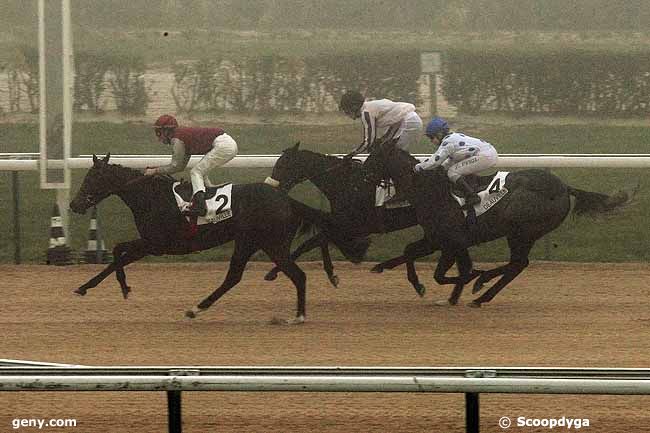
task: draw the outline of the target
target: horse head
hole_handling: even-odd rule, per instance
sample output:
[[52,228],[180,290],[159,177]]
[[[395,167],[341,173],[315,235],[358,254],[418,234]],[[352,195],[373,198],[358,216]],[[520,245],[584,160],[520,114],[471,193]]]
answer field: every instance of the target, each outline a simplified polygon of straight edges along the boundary
[[294,186],[307,180],[311,181],[318,187],[324,186],[326,188],[332,182],[340,183],[350,181],[350,174],[354,169],[358,169],[358,164],[354,161],[347,158],[342,159],[337,157],[299,149],[299,142],[293,146],[284,150],[281,155],[275,163],[271,177],[267,177],[265,183],[285,191],[291,190]]
[[418,163],[418,160],[405,151],[396,146],[397,138],[390,137],[387,139],[382,138],[376,141],[372,147],[372,152],[378,162],[378,169],[387,177],[389,177],[396,181],[410,178],[413,174],[413,166]]
[[79,190],[73,199],[70,204],[70,208],[73,212],[83,214],[91,207],[96,205],[107,197],[121,190],[125,184],[133,178],[136,171],[119,165],[109,163],[110,152],[104,158],[100,158],[93,154],[93,165],[88,171]]
[[266,178],[265,183],[284,191],[288,191],[297,184],[307,180],[307,176],[304,171],[299,148],[301,142],[297,142],[295,145],[284,150],[276,162],[273,168],[272,175]]

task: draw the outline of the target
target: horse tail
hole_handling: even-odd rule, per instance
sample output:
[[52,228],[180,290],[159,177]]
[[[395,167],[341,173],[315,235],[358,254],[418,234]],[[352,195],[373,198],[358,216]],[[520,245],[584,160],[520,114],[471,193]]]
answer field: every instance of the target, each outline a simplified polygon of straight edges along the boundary
[[328,240],[333,242],[345,257],[348,260],[354,263],[360,263],[364,259],[371,242],[368,237],[357,237],[351,238],[344,235],[336,225],[333,217],[327,213],[306,205],[288,196],[292,209],[303,218],[302,232],[314,225],[323,230]]
[[576,188],[568,187],[568,193],[576,198],[573,210],[573,215],[578,215],[606,213],[614,210],[627,203],[631,199],[628,193],[624,191],[619,191],[611,195],[581,190]]

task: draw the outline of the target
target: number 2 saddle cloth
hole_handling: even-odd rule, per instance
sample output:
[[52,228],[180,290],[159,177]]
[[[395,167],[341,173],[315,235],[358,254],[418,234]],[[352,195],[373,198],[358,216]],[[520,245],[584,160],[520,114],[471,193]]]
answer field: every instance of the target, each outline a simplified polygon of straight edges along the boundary
[[[207,187],[205,196],[207,212],[204,217],[198,216],[196,225],[209,224],[214,224],[228,219],[233,216],[231,205],[232,187],[232,182],[214,187]],[[188,182],[176,182],[171,186],[180,211],[182,212],[190,206],[192,195],[192,185]]]

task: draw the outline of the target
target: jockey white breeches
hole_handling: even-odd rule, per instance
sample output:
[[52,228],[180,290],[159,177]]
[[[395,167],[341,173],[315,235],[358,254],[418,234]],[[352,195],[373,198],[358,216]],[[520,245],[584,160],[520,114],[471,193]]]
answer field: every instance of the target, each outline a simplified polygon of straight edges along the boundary
[[448,166],[447,172],[448,178],[455,183],[460,177],[480,172],[495,166],[498,160],[498,153],[494,150],[489,150],[483,151],[483,150],[475,155]]
[[190,171],[190,176],[194,194],[199,191],[205,191],[206,186],[214,186],[210,181],[208,175],[210,170],[221,166],[225,164],[236,156],[238,151],[237,144],[232,137],[225,133],[215,138],[213,142],[213,148],[207,153],[203,157]]
[[397,148],[407,151],[411,145],[417,144],[421,139],[423,131],[423,124],[421,119],[416,112],[411,112],[403,119],[398,130],[394,136],[399,137],[396,143]]

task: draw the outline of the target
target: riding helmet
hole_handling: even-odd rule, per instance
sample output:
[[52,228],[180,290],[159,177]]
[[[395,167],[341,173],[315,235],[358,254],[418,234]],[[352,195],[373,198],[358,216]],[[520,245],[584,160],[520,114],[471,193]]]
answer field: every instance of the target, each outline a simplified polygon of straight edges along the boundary
[[359,111],[361,107],[365,101],[365,99],[361,93],[357,91],[348,91],[342,95],[339,105],[339,110],[349,115],[351,115]]
[[426,137],[432,138],[439,133],[442,133],[443,135],[447,135],[449,131],[449,127],[447,121],[439,117],[434,117],[427,125],[425,133]]
[[179,126],[177,120],[173,116],[165,114],[165,115],[160,116],[156,121],[154,125],[155,130],[156,129],[171,129],[176,128]]

